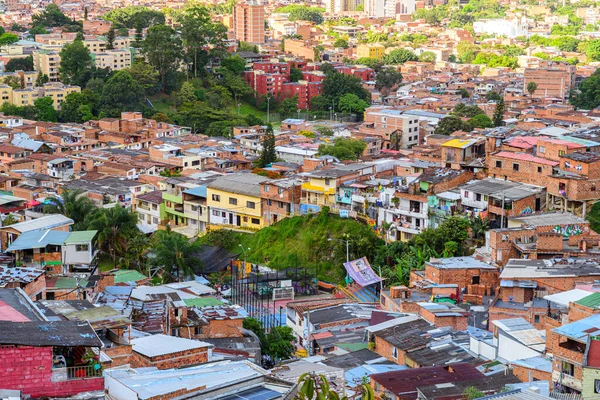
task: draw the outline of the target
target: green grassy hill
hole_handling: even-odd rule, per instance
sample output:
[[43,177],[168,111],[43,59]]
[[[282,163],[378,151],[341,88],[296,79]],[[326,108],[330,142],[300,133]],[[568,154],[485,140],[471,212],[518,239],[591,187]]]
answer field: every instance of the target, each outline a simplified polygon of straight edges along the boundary
[[[351,260],[364,256],[368,257],[372,261],[377,251],[383,244],[383,240],[379,238],[372,228],[354,220],[341,218],[324,212],[317,214],[293,217],[285,219],[254,234],[234,234],[226,242],[218,243],[236,252],[242,252],[238,244],[250,249],[247,253],[250,262],[263,264],[275,269],[282,269],[290,267],[308,268],[313,274],[318,271],[318,276],[322,279],[333,282],[342,282],[345,275],[343,264],[346,260],[346,239],[349,240],[349,255]],[[212,233],[205,237],[207,242],[213,242]],[[224,233],[216,234],[223,237]]]

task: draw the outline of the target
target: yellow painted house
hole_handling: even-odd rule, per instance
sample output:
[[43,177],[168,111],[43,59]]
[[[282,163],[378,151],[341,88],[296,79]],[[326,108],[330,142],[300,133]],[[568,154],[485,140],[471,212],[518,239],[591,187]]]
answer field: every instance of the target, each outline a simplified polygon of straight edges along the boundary
[[357,47],[357,58],[369,58],[382,59],[385,53],[385,46],[378,44],[359,44]]
[[336,203],[336,196],[338,185],[349,178],[350,176],[356,174],[352,171],[336,169],[327,169],[325,170],[316,171],[307,175],[308,179],[308,182],[302,184],[302,203],[310,205],[323,206],[334,206]]
[[236,173],[221,176],[207,185],[207,192],[206,197],[209,210],[209,228],[216,228],[226,227],[230,228],[251,229],[261,229],[264,225],[262,213],[262,204],[260,194],[260,184],[269,180],[269,178],[250,173]]

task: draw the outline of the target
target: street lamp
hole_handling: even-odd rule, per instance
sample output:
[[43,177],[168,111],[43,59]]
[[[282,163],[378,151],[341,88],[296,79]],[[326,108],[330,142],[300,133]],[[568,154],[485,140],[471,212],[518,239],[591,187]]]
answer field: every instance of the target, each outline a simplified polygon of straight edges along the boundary
[[241,244],[239,244],[239,246],[242,250],[244,257],[244,266],[243,264],[244,270],[244,276],[246,276],[246,266],[247,254],[246,250],[252,250],[248,247],[249,248],[243,248],[245,247]]
[[330,121],[334,120],[333,119],[332,114],[332,107],[329,107]]
[[237,106],[237,114],[240,115],[240,111],[241,103],[238,103]]
[[298,119],[300,119],[300,115],[301,109],[297,109],[298,117]]

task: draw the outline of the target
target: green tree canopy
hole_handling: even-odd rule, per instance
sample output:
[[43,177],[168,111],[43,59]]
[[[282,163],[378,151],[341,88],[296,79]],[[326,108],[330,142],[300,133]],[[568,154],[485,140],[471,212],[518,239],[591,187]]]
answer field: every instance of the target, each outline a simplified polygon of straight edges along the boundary
[[61,192],[60,196],[49,197],[46,202],[43,208],[43,212],[49,214],[61,214],[73,220],[74,222],[73,230],[77,231],[86,229],[86,222],[96,209],[96,207],[83,191],[79,189],[72,190],[66,189]]
[[103,88],[100,101],[102,109],[106,116],[118,117],[122,111],[141,111],[143,107],[144,93],[143,87],[133,79],[133,77],[125,70],[121,70],[116,72],[106,83]]
[[154,25],[148,29],[146,37],[142,43],[142,52],[148,63],[155,68],[158,73],[162,86],[162,90],[165,90],[165,80],[168,73],[177,70],[183,60],[184,55],[182,43],[178,34],[170,27],[166,25]]
[[468,120],[468,124],[474,128],[490,128],[494,126],[491,119],[486,115],[484,114],[479,114],[475,116]]
[[318,152],[319,155],[328,155],[336,158],[341,161],[348,160],[355,160],[362,156],[367,144],[361,140],[349,138],[336,138],[333,145],[329,144],[323,144],[319,145]]
[[258,168],[264,168],[271,164],[277,160],[277,156],[275,148],[275,138],[273,128],[269,123],[262,142],[262,150],[260,156],[258,160]]
[[87,81],[88,80],[93,69],[93,63],[89,49],[84,44],[82,40],[75,40],[73,43],[65,45],[60,52],[60,57],[61,61],[59,71],[60,81],[66,84],[84,86]]
[[89,225],[90,229],[98,230],[98,241],[101,246],[111,254],[115,266],[118,254],[123,254],[127,241],[139,233],[137,226],[137,215],[129,210],[117,204],[114,208],[103,208],[96,211],[91,218]]
[[54,122],[58,122],[58,116],[56,111],[54,108],[54,100],[50,97],[44,97],[35,99],[34,104],[36,115],[36,120],[41,121]]
[[404,49],[396,49],[385,55],[384,54],[383,60],[385,64],[403,64],[408,61],[417,61],[418,57],[412,51]]
[[51,3],[40,13],[32,16],[32,22],[33,26],[52,27],[59,27],[76,24],[76,22],[71,19],[64,14],[56,4]]
[[151,262],[154,266],[162,268],[162,275],[164,283],[186,280],[193,277],[194,273],[199,273],[202,267],[202,261],[196,256],[201,246],[197,240],[191,242],[188,238],[181,234],[173,231],[169,229],[158,231],[155,235],[152,247],[152,257]]
[[163,13],[159,11],[153,10],[143,6],[127,6],[129,7],[116,8],[105,14],[103,18],[114,23],[117,27],[122,26],[131,29],[135,28],[139,26],[143,29],[155,25],[165,24],[165,17]]
[[390,67],[386,68],[383,68],[377,72],[375,79],[375,87],[380,91],[386,95],[398,85],[402,82],[403,77],[401,73],[394,68]]
[[442,118],[439,122],[435,129],[434,134],[449,135],[456,131],[463,131],[468,132],[472,131],[472,127],[469,123],[462,120],[462,119],[453,115]]
[[29,56],[22,58],[12,58],[6,63],[5,68],[5,72],[13,72],[18,70],[27,71],[33,71],[34,69],[33,60],[33,56]]
[[338,103],[338,109],[342,112],[360,114],[362,115],[364,113],[365,109],[369,107],[369,103],[359,98],[356,94],[352,93],[347,93],[339,98]]

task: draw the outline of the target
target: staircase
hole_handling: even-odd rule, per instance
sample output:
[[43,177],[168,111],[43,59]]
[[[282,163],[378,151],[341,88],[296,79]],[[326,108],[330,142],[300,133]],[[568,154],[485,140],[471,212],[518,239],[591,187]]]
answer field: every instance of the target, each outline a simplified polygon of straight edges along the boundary
[[357,302],[362,303],[378,303],[381,301],[377,295],[373,286],[361,287],[355,284],[351,284],[350,286],[346,287],[338,286],[335,294],[341,293],[345,297]]

